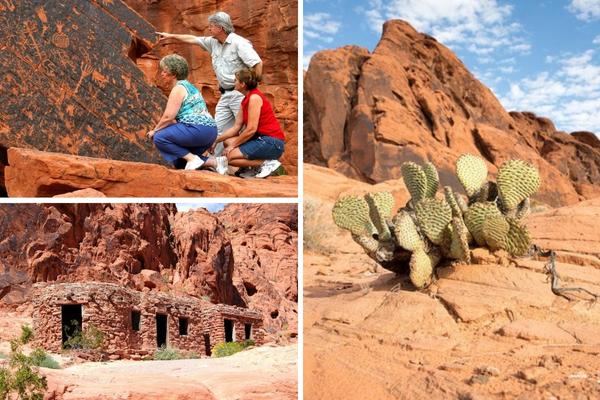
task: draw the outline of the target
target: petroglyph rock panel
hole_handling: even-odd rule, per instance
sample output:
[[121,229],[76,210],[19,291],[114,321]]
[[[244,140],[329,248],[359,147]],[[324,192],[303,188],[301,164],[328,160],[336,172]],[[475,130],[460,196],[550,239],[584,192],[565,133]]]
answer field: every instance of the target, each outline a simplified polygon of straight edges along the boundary
[[144,135],[160,116],[166,99],[160,90],[148,82],[134,61],[150,49],[155,39],[154,28],[120,0],[77,1],[1,0],[0,5],[0,64],[4,66],[4,73],[0,83],[0,146],[4,148],[19,146],[41,150],[129,161],[158,162],[161,157]]

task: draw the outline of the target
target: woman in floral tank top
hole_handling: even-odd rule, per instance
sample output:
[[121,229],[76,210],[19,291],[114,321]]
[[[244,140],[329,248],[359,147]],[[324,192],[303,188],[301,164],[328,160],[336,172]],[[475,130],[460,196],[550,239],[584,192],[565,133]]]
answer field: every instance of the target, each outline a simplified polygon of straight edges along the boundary
[[188,63],[183,57],[174,54],[164,57],[160,62],[160,75],[163,80],[172,87],[163,115],[154,129],[148,132],[147,136],[152,139],[163,157],[177,168],[183,167],[185,161],[185,170],[195,170],[202,166],[207,159],[203,155],[213,144],[217,136],[217,129],[215,121],[208,111],[206,104],[199,90],[186,80],[189,70]]

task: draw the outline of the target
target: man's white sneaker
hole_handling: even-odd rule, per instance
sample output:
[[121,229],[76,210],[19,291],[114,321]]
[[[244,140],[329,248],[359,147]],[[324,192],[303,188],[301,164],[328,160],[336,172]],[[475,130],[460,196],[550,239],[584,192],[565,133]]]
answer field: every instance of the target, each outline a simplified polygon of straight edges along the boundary
[[216,165],[216,170],[219,174],[224,175],[226,175],[228,171],[228,161],[227,157],[223,156],[217,156],[219,157],[215,157]]
[[262,164],[259,171],[255,176],[255,178],[264,178],[268,176],[273,172],[277,170],[281,165],[281,163],[277,160],[267,160],[262,163]]
[[196,154],[192,160],[187,162],[185,166],[185,170],[195,170],[199,168],[204,164],[204,160],[203,160],[198,156]]

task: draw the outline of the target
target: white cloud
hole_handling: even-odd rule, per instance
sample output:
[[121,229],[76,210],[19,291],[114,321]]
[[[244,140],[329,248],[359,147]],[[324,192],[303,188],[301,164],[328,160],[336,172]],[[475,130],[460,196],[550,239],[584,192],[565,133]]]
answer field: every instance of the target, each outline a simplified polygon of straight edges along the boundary
[[600,80],[600,62],[594,59],[595,54],[594,50],[589,50],[582,53],[560,57],[547,57],[547,62],[557,69],[551,72],[545,71],[532,77],[528,77],[512,83],[507,93],[499,98],[508,110],[532,111],[540,115],[550,117],[559,129],[567,131],[585,130],[600,133]]
[[596,44],[600,45],[600,35],[599,35],[594,38],[592,43],[595,44]]
[[331,14],[323,12],[318,12],[318,13],[306,15],[304,17],[304,34],[317,35],[319,36],[336,34],[341,26],[341,23],[332,19]]
[[499,49],[506,48],[518,53],[525,54],[529,53],[531,46],[518,36],[522,28],[518,23],[510,21],[512,6],[499,4],[497,0],[448,0],[444,1],[436,0],[392,0],[385,2],[378,0],[370,0],[369,5],[370,9],[365,14],[372,29],[380,34],[383,21],[391,19],[402,19],[407,21],[419,31],[428,33],[444,44],[449,46],[455,50],[460,46],[464,47],[470,52],[480,56],[491,53]]
[[575,14],[576,18],[585,21],[592,21],[600,18],[600,0],[572,0],[567,8],[571,12]]

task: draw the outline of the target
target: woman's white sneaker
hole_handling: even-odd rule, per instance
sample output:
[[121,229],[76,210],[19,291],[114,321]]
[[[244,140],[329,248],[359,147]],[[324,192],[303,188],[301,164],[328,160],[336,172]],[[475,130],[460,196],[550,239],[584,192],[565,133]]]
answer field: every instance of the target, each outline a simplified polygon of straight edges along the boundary
[[220,174],[225,176],[228,172],[228,160],[226,156],[218,156],[216,158],[215,156],[216,167],[216,171]]
[[264,178],[268,176],[273,172],[277,170],[281,165],[281,163],[277,160],[267,160],[262,163],[262,164],[259,171],[255,176],[255,178]]
[[185,170],[195,170],[199,168],[204,164],[204,160],[203,160],[198,156],[196,154],[192,160],[187,162],[185,166]]

